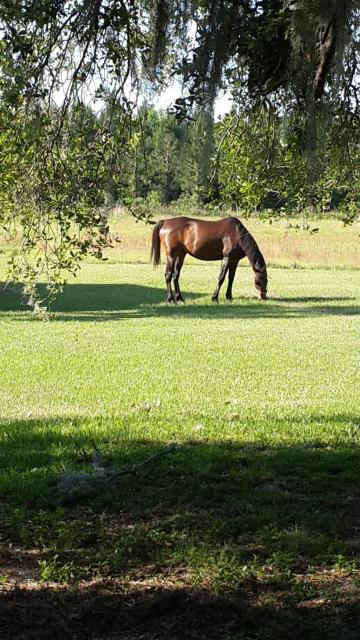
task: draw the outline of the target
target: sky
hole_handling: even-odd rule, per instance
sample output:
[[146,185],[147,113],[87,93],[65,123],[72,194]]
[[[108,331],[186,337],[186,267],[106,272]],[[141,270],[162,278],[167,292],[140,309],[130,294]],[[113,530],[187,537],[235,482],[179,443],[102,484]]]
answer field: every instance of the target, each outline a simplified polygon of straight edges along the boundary
[[[174,103],[177,98],[181,97],[182,93],[180,82],[175,82],[170,86],[158,97],[153,100],[154,106],[159,109],[167,109]],[[219,119],[231,110],[232,104],[232,99],[229,92],[221,92],[216,100],[214,111],[215,119]]]

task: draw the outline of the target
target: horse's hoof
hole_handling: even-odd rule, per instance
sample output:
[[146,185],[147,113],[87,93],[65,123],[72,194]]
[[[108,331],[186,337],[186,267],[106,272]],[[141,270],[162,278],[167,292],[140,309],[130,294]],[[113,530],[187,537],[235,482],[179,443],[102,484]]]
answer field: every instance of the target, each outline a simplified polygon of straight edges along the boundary
[[233,297],[230,297],[226,296],[226,300],[230,302],[234,301],[233,300]]
[[213,304],[218,304],[218,298],[216,297],[212,297],[211,299]]
[[174,304],[174,305],[176,304],[176,300],[172,297],[171,298],[167,298],[165,302],[168,304]]

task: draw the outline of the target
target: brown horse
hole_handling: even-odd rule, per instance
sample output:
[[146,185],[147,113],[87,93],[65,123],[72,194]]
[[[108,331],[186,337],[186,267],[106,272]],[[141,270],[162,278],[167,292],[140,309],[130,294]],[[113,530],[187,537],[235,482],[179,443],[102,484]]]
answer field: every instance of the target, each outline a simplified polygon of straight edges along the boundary
[[[266,264],[255,240],[238,218],[230,217],[215,221],[207,221],[185,217],[178,217],[159,221],[154,227],[152,237],[151,256],[155,267],[160,261],[161,243],[165,249],[167,258],[165,275],[167,290],[167,303],[176,302],[183,299],[179,286],[179,277],[186,253],[201,260],[222,260],[221,270],[216,288],[212,296],[212,301],[217,303],[220,289],[228,271],[229,275],[226,298],[232,301],[232,285],[239,260],[247,256],[255,274],[255,285],[259,299],[266,299],[267,289],[267,275]],[[172,290],[171,282],[173,278],[175,295]]]

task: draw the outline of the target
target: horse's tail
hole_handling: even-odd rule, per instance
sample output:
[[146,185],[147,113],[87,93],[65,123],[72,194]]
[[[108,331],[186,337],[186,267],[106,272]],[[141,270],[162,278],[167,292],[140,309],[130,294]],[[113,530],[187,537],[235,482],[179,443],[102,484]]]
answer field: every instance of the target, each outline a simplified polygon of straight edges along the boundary
[[151,251],[151,255],[150,259],[154,261],[153,262],[154,267],[160,264],[160,259],[161,248],[160,237],[160,230],[164,222],[163,220],[159,220],[156,224],[153,230],[152,237]]

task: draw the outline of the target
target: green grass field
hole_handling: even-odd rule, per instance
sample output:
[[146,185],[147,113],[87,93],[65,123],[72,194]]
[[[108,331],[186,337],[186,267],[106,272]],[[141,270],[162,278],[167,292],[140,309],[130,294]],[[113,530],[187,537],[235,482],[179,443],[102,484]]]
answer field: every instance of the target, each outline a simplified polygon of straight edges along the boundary
[[[332,228],[329,252],[338,250],[337,270],[325,263],[324,237],[318,235],[318,265],[296,256],[290,242],[284,260],[280,259],[285,230],[280,227],[254,233],[260,244],[270,232],[274,256],[269,273],[269,301],[259,302],[255,297],[252,272],[246,262],[237,271],[233,303],[224,302],[225,286],[218,307],[209,303],[220,265],[188,261],[183,268],[182,287],[187,303],[174,307],[165,305],[163,267],[155,271],[145,262],[149,229],[125,223],[123,249],[113,249],[108,263],[87,263],[57,301],[51,322],[41,322],[29,313],[15,292],[0,293],[0,471],[0,608],[0,624],[5,630],[4,638],[17,638],[26,629],[26,638],[218,638],[236,640],[301,638],[354,639],[359,635],[360,557],[360,389],[359,344],[360,276],[356,261],[346,257],[358,255],[358,229],[342,237],[340,227]],[[67,503],[59,497],[56,482],[61,473],[95,472],[91,462],[96,448],[105,466],[120,470],[164,451],[171,442],[177,447],[121,478],[114,487],[96,486],[93,492]],[[296,239],[308,251],[314,236],[296,233]],[[4,280],[4,260],[0,269],[0,280]]]

